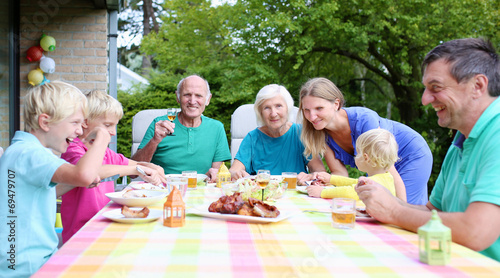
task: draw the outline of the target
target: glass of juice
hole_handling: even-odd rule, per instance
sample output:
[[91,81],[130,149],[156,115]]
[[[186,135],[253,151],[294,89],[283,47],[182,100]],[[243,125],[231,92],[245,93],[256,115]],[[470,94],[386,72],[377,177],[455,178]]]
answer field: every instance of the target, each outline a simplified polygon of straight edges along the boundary
[[332,201],[332,205],[331,207],[332,211],[332,215],[333,225],[335,228],[344,229],[353,229],[355,225],[356,205],[356,200],[348,198],[334,198]]
[[197,171],[182,171],[182,176],[187,177],[188,179],[188,189],[196,189],[197,187]]
[[296,189],[297,181],[297,173],[293,172],[283,172],[282,174],[282,178],[285,180],[283,181],[288,183],[288,189]]

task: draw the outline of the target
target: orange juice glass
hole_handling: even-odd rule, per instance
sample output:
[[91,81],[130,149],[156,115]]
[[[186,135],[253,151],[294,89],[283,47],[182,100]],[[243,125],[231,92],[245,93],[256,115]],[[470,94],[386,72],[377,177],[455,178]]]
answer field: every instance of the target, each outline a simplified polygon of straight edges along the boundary
[[188,188],[191,189],[196,189],[197,187],[197,171],[183,171],[182,174],[182,176],[184,176],[188,178]]

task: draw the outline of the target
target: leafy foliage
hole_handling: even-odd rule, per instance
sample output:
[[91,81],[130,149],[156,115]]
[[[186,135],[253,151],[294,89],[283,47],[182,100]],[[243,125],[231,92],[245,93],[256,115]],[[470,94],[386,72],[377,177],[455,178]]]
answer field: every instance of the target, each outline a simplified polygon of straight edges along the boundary
[[422,134],[429,144],[434,156],[434,169],[430,184],[434,183],[442,161],[451,140],[452,133],[448,130],[438,127],[435,112],[427,107],[422,107],[420,100],[422,90],[420,64],[425,54],[441,42],[458,38],[483,36],[491,39],[498,49],[500,41],[499,2],[495,0],[454,0],[444,1],[416,0],[403,1],[349,0],[315,0],[311,1],[293,0],[284,1],[240,0],[233,5],[225,4],[212,7],[210,1],[196,0],[189,1],[172,0],[164,2],[161,29],[144,37],[141,48],[144,54],[152,56],[158,66],[157,73],[153,73],[150,80],[151,86],[145,91],[130,95],[119,94],[119,99],[124,105],[126,115],[120,125],[120,148],[130,137],[123,125],[130,125],[129,118],[133,113],[143,109],[171,106],[175,99],[173,95],[177,82],[188,74],[196,73],[209,80],[213,97],[204,114],[222,121],[229,136],[230,115],[241,104],[253,102],[258,90],[268,84],[275,83],[285,85],[296,101],[302,84],[312,77],[322,76],[330,79],[344,92],[348,106],[361,105],[375,110],[382,116],[403,122]]

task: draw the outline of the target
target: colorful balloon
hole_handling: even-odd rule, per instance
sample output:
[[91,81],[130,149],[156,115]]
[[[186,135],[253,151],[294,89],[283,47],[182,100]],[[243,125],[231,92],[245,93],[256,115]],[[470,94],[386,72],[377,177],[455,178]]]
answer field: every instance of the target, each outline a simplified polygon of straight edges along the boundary
[[43,55],[43,51],[42,47],[38,46],[32,46],[27,50],[27,54],[26,58],[31,62],[35,62],[40,60],[41,59]]
[[51,58],[43,56],[40,60],[40,69],[45,73],[53,73],[55,70],[55,61]]
[[49,80],[47,80],[44,76],[42,70],[38,68],[38,69],[33,70],[28,73],[28,78],[29,84],[33,86],[42,85],[51,81]]
[[46,51],[54,51],[56,46],[56,42],[54,38],[51,36],[50,36],[43,34],[40,41],[40,46]]

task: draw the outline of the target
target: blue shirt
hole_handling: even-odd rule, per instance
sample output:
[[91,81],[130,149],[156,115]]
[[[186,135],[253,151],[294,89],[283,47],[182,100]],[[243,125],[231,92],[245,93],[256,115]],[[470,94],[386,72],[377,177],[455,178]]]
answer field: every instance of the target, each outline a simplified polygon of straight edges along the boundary
[[[441,170],[430,197],[430,202],[438,209],[447,212],[465,212],[471,202],[483,202],[490,203],[500,206],[500,144],[496,141],[500,132],[500,98],[497,98],[483,113],[475,124],[466,140],[464,135],[458,132],[444,159]],[[488,248],[479,252],[500,262],[500,237]]]
[[[166,174],[177,174],[189,170],[194,170],[202,174],[206,173],[211,167],[213,162],[219,162],[231,159],[228,143],[223,124],[216,120],[201,115],[201,124],[197,127],[189,127],[183,126],[178,120],[178,116],[174,121],[175,125],[174,136],[167,136],[159,143],[151,161],[153,163],[163,167]],[[154,119],[148,128],[142,141],[138,149],[142,148],[151,140],[154,135],[155,125],[158,121],[168,120],[168,116],[164,115]]]
[[294,122],[289,130],[282,136],[275,138],[266,135],[257,128],[249,132],[244,138],[235,157],[238,160],[244,165],[247,172],[252,175],[261,169],[270,170],[272,175],[280,175],[284,172],[306,172],[306,167],[309,161],[303,156],[304,147],[300,139],[301,127]]
[[327,145],[334,151],[335,157],[345,164],[357,169],[354,159],[356,153],[356,139],[363,133],[372,129],[380,128],[385,129],[393,134],[398,144],[399,149],[398,154],[399,160],[395,163],[395,167],[405,184],[408,203],[420,205],[426,204],[428,200],[428,192],[427,183],[431,173],[433,160],[431,151],[424,138],[411,128],[401,123],[380,117],[375,111],[362,107],[351,107],[347,108],[342,108],[346,111],[351,131],[352,144],[354,148],[354,156],[341,149],[338,145],[330,136],[327,136]]
[[[55,183],[51,182],[54,173],[65,161],[59,158],[49,149],[44,147],[34,135],[21,131],[17,131],[10,145],[0,159],[0,187],[3,191],[0,195],[0,203],[3,207],[0,211],[0,218],[3,224],[0,230],[0,277],[28,277],[39,269],[50,257],[57,250],[58,238],[55,231],[56,209],[56,200]],[[9,266],[16,268],[13,271]]]

